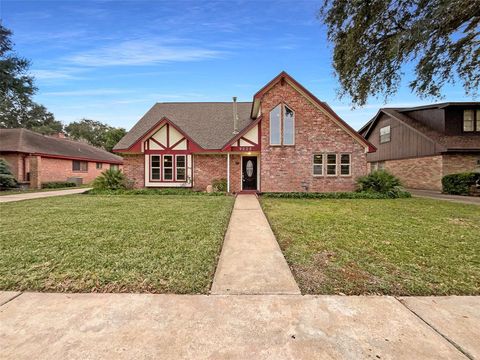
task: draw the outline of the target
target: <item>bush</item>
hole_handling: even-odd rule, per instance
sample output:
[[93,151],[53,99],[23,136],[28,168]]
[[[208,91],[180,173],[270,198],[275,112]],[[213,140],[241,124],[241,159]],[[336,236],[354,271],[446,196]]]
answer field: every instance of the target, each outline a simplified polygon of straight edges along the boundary
[[73,182],[63,182],[57,181],[59,182],[52,182],[42,183],[41,187],[43,188],[41,189],[54,189],[58,188],[75,187],[77,186],[77,184]]
[[472,172],[468,172],[464,173],[451,174],[447,175],[442,178],[442,184],[443,192],[445,193],[457,195],[469,195],[470,191],[470,187],[476,184],[480,183],[480,173]]
[[377,193],[386,195],[389,198],[395,198],[410,197],[411,195],[402,187],[399,179],[393,175],[384,170],[378,170],[373,172],[368,175],[361,177],[357,178],[357,192]]
[[225,179],[218,179],[213,181],[212,186],[214,192],[227,192],[227,180]]
[[[276,193],[270,193],[262,193],[262,196],[268,198],[278,198],[319,199],[388,199],[392,197],[388,194],[384,194],[376,192],[340,192],[320,193],[310,192],[312,193],[304,192],[298,192]],[[408,192],[404,192],[400,197],[409,197],[411,196]]]
[[110,168],[106,170],[93,181],[93,188],[97,190],[113,190],[128,189],[129,183],[124,174],[119,170]]
[[14,188],[17,186],[17,182],[15,178],[11,172],[9,167],[6,161],[2,159],[0,159],[0,189],[5,189]]
[[214,196],[223,195],[223,193],[211,193],[209,194],[205,192],[197,191],[187,188],[176,188],[154,189],[150,189],[120,189],[114,190],[94,189],[87,192],[87,194],[92,195],[151,195],[155,196],[168,195],[195,195]]

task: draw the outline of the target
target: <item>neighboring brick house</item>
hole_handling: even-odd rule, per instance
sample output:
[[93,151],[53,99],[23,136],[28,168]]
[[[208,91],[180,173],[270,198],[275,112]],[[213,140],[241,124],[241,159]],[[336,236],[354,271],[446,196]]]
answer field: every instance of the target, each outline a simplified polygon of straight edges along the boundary
[[325,192],[354,190],[356,178],[367,173],[366,155],[370,151],[375,151],[374,147],[334,113],[328,105],[318,99],[286,73],[282,72],[258,92],[251,102],[239,102],[211,103],[156,103],[113,149],[124,156],[124,173],[135,182],[135,187],[188,187],[198,190],[204,190],[216,180],[226,179],[228,192],[252,191],[265,192],[282,192],[305,191]]
[[72,178],[81,178],[83,183],[89,183],[109,167],[120,167],[123,162],[121,157],[85,143],[68,139],[61,135],[57,136],[45,136],[26,129],[0,129],[0,158],[6,160],[15,178],[21,183],[27,184],[32,188],[40,188],[42,183],[58,181],[66,181]]
[[397,176],[406,187],[419,189],[436,190],[442,190],[441,179],[447,174],[470,171],[480,171],[480,102],[451,102],[410,108],[382,108],[359,132],[371,143],[377,148],[376,152],[367,155],[370,169],[385,169]]

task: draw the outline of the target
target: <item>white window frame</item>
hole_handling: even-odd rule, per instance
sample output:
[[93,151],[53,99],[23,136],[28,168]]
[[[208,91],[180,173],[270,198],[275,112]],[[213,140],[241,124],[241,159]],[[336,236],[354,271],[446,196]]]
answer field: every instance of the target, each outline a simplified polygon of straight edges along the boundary
[[[381,128],[380,127],[379,134],[379,140],[380,144],[386,143],[391,141],[391,127],[392,126],[388,125]],[[388,135],[388,140],[383,140],[382,142],[382,136],[385,136]],[[382,134],[382,130],[385,130],[383,129],[388,129],[388,132]]]
[[[162,167],[162,181],[174,181],[175,176],[174,172],[175,164],[175,156],[172,154],[166,154],[162,156],[162,160],[163,160],[161,165]],[[170,167],[166,167],[165,164],[165,159],[166,157],[170,157],[171,159],[172,166]],[[165,171],[166,169],[170,169],[172,170],[170,179],[167,179],[165,176]]]
[[[344,177],[348,177],[351,176],[352,158],[351,153],[340,153],[339,156],[339,175]],[[348,166],[348,174],[342,174],[342,166]],[[342,164],[342,156],[348,156],[348,163],[344,164],[343,162]]]
[[[338,154],[336,153],[326,153],[325,155],[326,160],[325,165],[325,175],[331,177],[336,177],[338,174]],[[335,157],[335,164],[330,164],[329,164],[328,159],[329,155],[334,155]],[[335,167],[335,174],[330,174],[328,173],[328,169],[329,165],[331,166],[334,165]]]
[[[175,181],[186,182],[187,180],[187,159],[186,155],[180,154],[182,155],[175,155]],[[179,167],[177,164],[177,160],[179,157],[183,157],[184,161],[184,165],[183,167]],[[184,179],[178,179],[178,169],[184,169]]]
[[[313,173],[312,173],[314,177],[323,177],[324,175],[324,154],[322,154],[316,153],[318,154],[313,154],[312,159],[313,163],[311,164],[313,165],[312,168]],[[322,164],[316,164],[315,162],[315,158],[316,156],[320,156],[322,162],[320,163]],[[318,169],[319,167],[321,173],[320,174],[316,174],[315,171],[316,167]]]
[[[296,133],[295,128],[296,122],[295,115],[295,111],[288,105],[284,103],[278,103],[269,113],[269,146],[295,146],[295,135]],[[279,106],[280,108],[279,131],[280,129],[279,143],[272,142],[272,112],[278,108]],[[292,112],[293,116],[292,115],[293,129],[293,139],[292,143],[285,143],[285,130],[286,108]]]
[[[150,181],[161,181],[162,179],[162,156],[160,155],[151,155],[150,158]],[[153,169],[159,169],[159,177],[158,179],[154,179],[153,176]],[[158,160],[159,166],[153,166],[153,159],[154,157],[158,157],[159,158]]]

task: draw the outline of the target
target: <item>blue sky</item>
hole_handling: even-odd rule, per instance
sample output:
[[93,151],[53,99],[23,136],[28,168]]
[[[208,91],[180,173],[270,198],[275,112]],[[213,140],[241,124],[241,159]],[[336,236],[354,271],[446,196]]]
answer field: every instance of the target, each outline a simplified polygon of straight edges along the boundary
[[[322,100],[327,102],[344,120],[357,129],[370,119],[383,104],[383,99],[372,99],[362,108],[352,110],[348,98],[339,99],[336,94],[338,86],[331,64],[332,47],[327,42],[325,28],[315,16],[322,1],[228,1],[210,2],[188,1],[42,1],[0,0],[0,12],[3,25],[13,30],[17,53],[33,61],[31,69],[39,89],[36,100],[52,111],[57,119],[67,123],[86,117],[129,129],[155,102],[170,101],[230,101],[232,96],[238,96],[239,101],[251,101],[253,94],[282,70],[286,71]],[[407,86],[411,71],[408,65],[405,69],[405,79],[398,94],[387,101],[389,106],[413,106],[432,102],[420,99],[410,92]],[[445,99],[449,101],[469,101],[460,85],[444,88]]]

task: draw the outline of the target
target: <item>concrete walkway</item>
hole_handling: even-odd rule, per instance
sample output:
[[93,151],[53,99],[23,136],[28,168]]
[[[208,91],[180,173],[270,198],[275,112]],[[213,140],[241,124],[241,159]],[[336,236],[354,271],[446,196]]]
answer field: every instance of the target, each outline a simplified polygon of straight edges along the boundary
[[266,218],[255,195],[238,195],[236,200],[226,235],[211,291],[212,294],[300,294],[299,288],[295,281]]
[[[40,359],[256,359],[467,359],[466,355],[479,356],[480,342],[474,340],[480,338],[480,297],[453,297],[428,305],[430,299],[415,298],[401,300],[416,308],[417,316],[394,297],[318,296],[284,295],[215,295],[86,294],[23,293],[0,307],[0,357],[5,360]],[[446,337],[450,338],[463,348],[457,349]],[[426,313],[426,321],[418,317]],[[432,326],[445,333],[436,332]]]
[[80,194],[86,192],[92,188],[81,188],[79,189],[55,190],[51,191],[27,192],[22,194],[18,194],[6,195],[0,196],[0,203],[3,203],[19,201],[49,197],[60,196],[76,194]]
[[420,197],[434,199],[438,200],[442,200],[459,203],[466,204],[480,205],[480,197],[466,196],[453,195],[443,194],[439,191],[425,190],[411,189],[407,190],[415,197]]

